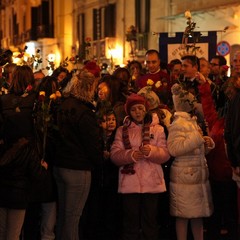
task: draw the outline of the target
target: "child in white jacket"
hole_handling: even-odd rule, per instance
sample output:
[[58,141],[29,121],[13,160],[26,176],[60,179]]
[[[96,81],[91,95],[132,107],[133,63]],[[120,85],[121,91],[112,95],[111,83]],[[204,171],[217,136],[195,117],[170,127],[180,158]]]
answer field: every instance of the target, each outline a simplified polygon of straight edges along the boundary
[[205,154],[215,146],[213,140],[207,136],[202,136],[202,132],[199,126],[198,126],[196,117],[191,114],[196,107],[198,107],[192,94],[182,89],[180,85],[174,84],[172,88],[174,108],[175,108],[174,120],[168,129],[169,133],[167,143],[170,154],[175,157],[171,167],[170,178],[170,214],[176,217],[176,231],[178,240],[187,240],[187,232],[188,221],[191,221],[191,228],[194,236],[194,240],[203,240],[203,228],[202,217],[207,217],[211,215],[213,210],[213,207],[210,187],[208,179],[209,175]]
[[128,98],[125,105],[125,109],[128,116],[125,120],[124,125],[118,128],[116,134],[115,139],[111,148],[111,159],[115,164],[119,166],[119,179],[118,192],[122,193],[123,207],[123,228],[122,239],[125,240],[129,239],[134,240],[140,239],[140,228],[145,239],[158,240],[158,226],[157,222],[158,206],[158,201],[159,193],[166,191],[165,181],[161,164],[167,161],[170,157],[166,144],[166,138],[163,127],[158,124],[157,116],[147,114],[148,106],[147,102],[144,97],[137,94],[131,94]]

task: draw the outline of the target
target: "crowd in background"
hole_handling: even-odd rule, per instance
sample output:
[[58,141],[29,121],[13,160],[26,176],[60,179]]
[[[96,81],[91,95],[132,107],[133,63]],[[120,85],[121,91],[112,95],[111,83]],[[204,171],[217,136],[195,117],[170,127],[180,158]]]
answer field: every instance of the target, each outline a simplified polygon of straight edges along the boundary
[[136,240],[140,239],[149,240],[171,239],[219,240],[224,234],[228,239],[237,240],[240,236],[240,88],[240,52],[236,52],[230,67],[223,56],[217,55],[208,60],[187,54],[180,59],[175,59],[168,63],[163,63],[157,50],[151,49],[146,52],[144,65],[136,60],[130,61],[126,67],[117,67],[112,74],[108,73],[106,64],[100,66],[94,61],[86,61],[81,69],[70,71],[60,65],[51,76],[45,76],[41,70],[35,72],[27,65],[19,66],[9,61],[2,66],[0,98],[0,240],[79,240]]

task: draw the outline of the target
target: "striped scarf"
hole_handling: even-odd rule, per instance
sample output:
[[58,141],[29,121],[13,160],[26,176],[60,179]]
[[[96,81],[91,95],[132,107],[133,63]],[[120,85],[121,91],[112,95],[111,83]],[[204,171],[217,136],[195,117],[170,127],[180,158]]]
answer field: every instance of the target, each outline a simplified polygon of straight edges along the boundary
[[[131,123],[131,121],[128,117],[126,120],[125,118],[124,124],[122,130],[122,136],[123,142],[125,149],[131,149],[132,147],[129,138],[128,128]],[[147,123],[143,125],[142,130],[142,145],[146,145],[150,143],[150,123]],[[129,164],[125,165],[121,171],[122,174],[131,174],[129,175],[135,174],[134,165],[134,163]]]

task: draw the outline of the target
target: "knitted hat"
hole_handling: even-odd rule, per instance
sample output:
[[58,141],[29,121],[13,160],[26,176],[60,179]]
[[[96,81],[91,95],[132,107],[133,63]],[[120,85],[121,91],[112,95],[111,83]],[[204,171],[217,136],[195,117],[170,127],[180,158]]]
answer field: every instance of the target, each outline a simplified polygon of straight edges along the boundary
[[95,77],[96,78],[100,77],[100,73],[101,69],[100,68],[96,63],[95,61],[88,61],[85,65],[83,69],[85,69],[92,73]]
[[179,111],[188,112],[192,111],[195,107],[196,103],[196,100],[194,96],[189,92],[182,89],[181,85],[180,85],[176,83],[172,86],[171,91],[173,95],[172,95],[175,111]]
[[130,110],[133,105],[137,104],[141,104],[145,106],[147,111],[148,109],[148,105],[146,100],[143,96],[133,93],[127,98],[127,100],[125,104],[125,111],[129,116],[130,114]]
[[148,102],[149,106],[149,110],[155,109],[155,108],[159,107],[160,103],[159,97],[157,95],[151,88],[152,87],[146,86],[142,88],[141,88],[138,93],[140,95],[144,96]]

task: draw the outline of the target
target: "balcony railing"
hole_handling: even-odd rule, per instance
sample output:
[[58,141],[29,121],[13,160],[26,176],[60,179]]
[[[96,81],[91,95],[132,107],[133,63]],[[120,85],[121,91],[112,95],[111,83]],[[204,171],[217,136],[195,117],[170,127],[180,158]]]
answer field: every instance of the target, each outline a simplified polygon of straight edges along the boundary
[[138,33],[137,36],[137,45],[136,47],[138,51],[142,51],[148,49],[148,33]]
[[12,42],[14,46],[17,46],[21,44],[22,42],[22,40],[21,35],[14,35],[13,38],[13,42]]
[[38,26],[37,27],[37,38],[53,38],[53,25],[40,25]]
[[32,41],[38,40],[37,39],[37,29],[32,28],[32,29],[29,30],[25,32],[24,36],[25,42]]
[[14,4],[14,0],[1,0],[0,3],[0,9],[4,9],[5,7],[10,6]]
[[51,26],[46,26],[42,25],[35,28],[33,28],[24,32],[20,34],[15,34],[11,40],[11,44],[15,46],[18,46],[26,42],[32,41],[36,41],[39,38],[52,38],[53,36],[53,31]]

